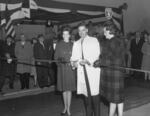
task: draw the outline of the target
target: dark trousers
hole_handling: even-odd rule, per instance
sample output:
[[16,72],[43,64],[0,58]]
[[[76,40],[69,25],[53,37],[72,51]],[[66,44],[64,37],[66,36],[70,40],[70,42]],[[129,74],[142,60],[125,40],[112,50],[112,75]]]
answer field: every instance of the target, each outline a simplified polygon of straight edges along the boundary
[[28,73],[22,73],[24,74],[20,74],[20,77],[21,89],[25,89],[23,88],[29,89],[29,80],[30,74]]
[[1,92],[3,87],[5,83],[5,77],[4,76],[0,76],[0,92]]
[[39,87],[42,88],[48,86],[50,84],[50,80],[49,76],[48,72],[49,74],[48,70],[49,71],[47,67],[38,66],[36,69],[37,71],[37,79]]
[[100,116],[100,96],[98,95],[95,96],[91,96],[91,100],[89,97],[85,97],[85,104],[86,112],[86,116],[93,116],[94,113],[94,116]]
[[13,87],[14,83],[14,76],[7,76],[5,77],[9,79],[9,88],[11,88],[11,90],[14,86]]

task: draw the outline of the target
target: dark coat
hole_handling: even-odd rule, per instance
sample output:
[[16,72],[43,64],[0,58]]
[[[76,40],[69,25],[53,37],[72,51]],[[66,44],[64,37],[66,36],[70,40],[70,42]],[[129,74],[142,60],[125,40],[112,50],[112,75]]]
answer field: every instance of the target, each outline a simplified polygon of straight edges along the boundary
[[25,65],[28,64],[32,64],[33,53],[33,49],[31,43],[30,42],[26,42],[24,46],[20,44],[22,43],[20,41],[16,43],[15,50],[15,56],[16,56],[18,61],[17,66],[17,73],[22,73],[20,74],[27,73],[31,73],[31,66],[29,65]]
[[[15,75],[16,69],[16,65],[15,67],[16,63],[14,59],[11,63],[6,62],[8,61],[6,60],[4,60],[3,63],[3,75],[6,76],[11,76]],[[8,54],[11,56],[9,57],[13,59],[14,57],[15,59],[15,44],[13,43],[9,45],[6,43],[5,43],[3,47],[3,57],[6,58],[6,56],[4,55]]]
[[63,91],[72,90],[70,91],[76,90],[75,77],[75,73],[73,69],[72,71],[72,68],[69,62],[70,62],[70,56],[71,58],[73,44],[70,42],[67,43],[62,40],[60,41],[56,44],[55,54],[54,56],[55,60],[59,60],[61,62],[57,64],[57,88],[59,91]]
[[[4,57],[3,52],[4,50],[3,49],[4,41],[2,40],[0,40],[0,57]],[[1,76],[3,72],[2,69],[3,65],[2,67],[3,63],[1,58],[0,61],[0,76]]]
[[53,56],[53,52],[54,52],[53,48],[53,44],[52,41],[48,40],[45,40],[44,43],[44,48],[38,41],[34,46],[34,58],[39,59],[47,59],[52,60]]
[[141,67],[142,60],[143,56],[143,54],[141,50],[144,43],[144,39],[140,39],[137,45],[136,43],[136,39],[132,39],[134,40],[131,40],[131,46],[130,47],[131,57],[132,55],[131,60],[131,67],[134,68],[140,69]]
[[115,37],[110,40],[108,40],[104,41],[103,46],[102,44],[101,60],[102,65],[110,66],[113,68],[106,67],[101,69],[101,85],[100,90],[101,88],[101,94],[110,102],[114,103],[118,103],[123,102],[124,98],[124,71],[120,69],[116,69],[115,67],[119,66],[123,66],[125,65],[125,61],[124,57],[125,51],[124,44],[121,38],[120,38]]
[[[53,58],[53,45],[52,41],[48,40],[45,40],[43,44],[44,44],[44,46],[39,42],[37,42],[34,46],[34,55],[35,61],[36,59],[47,60],[52,60]],[[34,63],[38,66],[36,66],[37,76],[37,80],[40,87],[42,87],[46,86],[50,83],[52,83],[49,81],[53,81],[52,80],[50,76],[51,64],[50,64],[47,62],[37,62],[37,61]]]

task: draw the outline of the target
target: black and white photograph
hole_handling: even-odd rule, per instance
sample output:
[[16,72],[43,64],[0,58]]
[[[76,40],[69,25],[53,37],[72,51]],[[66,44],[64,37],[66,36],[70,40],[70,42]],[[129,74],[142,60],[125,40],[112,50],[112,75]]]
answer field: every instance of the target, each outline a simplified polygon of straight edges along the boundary
[[0,0],[0,116],[149,116],[150,102],[150,8],[149,10],[150,0]]

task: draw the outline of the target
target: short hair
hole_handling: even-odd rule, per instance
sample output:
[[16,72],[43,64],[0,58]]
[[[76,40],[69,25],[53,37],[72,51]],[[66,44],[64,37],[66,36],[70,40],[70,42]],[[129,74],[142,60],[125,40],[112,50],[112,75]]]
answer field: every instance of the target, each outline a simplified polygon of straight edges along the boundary
[[64,31],[68,31],[70,35],[71,33],[71,27],[68,25],[67,25],[63,27],[62,30],[62,35]]
[[110,33],[115,35],[119,33],[120,32],[116,25],[112,22],[110,21],[108,21],[104,23],[104,28],[106,28],[106,30],[110,31]]
[[87,24],[83,21],[80,23],[79,23],[78,27],[83,26],[87,28]]
[[44,34],[39,34],[37,37],[38,39],[45,36],[42,35]]

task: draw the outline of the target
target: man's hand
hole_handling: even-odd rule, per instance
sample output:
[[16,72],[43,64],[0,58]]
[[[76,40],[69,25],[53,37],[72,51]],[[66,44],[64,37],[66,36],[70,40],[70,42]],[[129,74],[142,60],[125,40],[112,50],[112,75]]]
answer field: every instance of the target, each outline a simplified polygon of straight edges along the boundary
[[41,62],[37,62],[38,65],[41,65]]
[[85,59],[84,59],[79,62],[81,66],[82,65],[87,65],[85,64],[90,65],[91,65],[89,61]]

